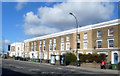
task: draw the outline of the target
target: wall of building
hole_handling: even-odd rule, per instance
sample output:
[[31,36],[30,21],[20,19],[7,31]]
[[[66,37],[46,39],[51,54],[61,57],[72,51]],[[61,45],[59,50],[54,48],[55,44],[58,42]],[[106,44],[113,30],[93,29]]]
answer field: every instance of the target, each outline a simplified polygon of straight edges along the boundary
[[[108,43],[107,39],[110,38],[110,39],[114,39],[114,48],[117,48],[118,46],[118,26],[116,25],[117,26],[104,27],[105,28],[94,29],[93,32],[93,42],[92,40],[93,44],[92,42],[93,46],[93,47],[97,45],[96,39],[97,40],[102,40],[102,48],[108,48]],[[112,28],[114,29],[114,35],[112,36],[108,36],[108,29],[109,29]],[[102,32],[102,37],[97,37],[97,31],[98,31],[101,30]]]
[[118,26],[118,43],[120,49],[120,23]]
[[[108,55],[107,60],[110,61],[111,59],[111,52],[112,50],[116,50],[116,48],[120,47],[120,24],[119,26],[115,25],[115,26],[113,25],[104,23],[105,24],[101,23],[99,24],[91,25],[87,27],[88,26],[80,27],[79,30],[81,32],[77,33],[80,34],[80,40],[77,41],[80,42],[80,49],[78,49],[79,52],[83,52],[83,54],[86,54],[88,52],[97,53],[101,51],[101,52],[104,51],[102,52],[107,52]],[[60,55],[64,52],[69,52],[73,51],[76,55],[75,51],[76,53],[76,35],[78,35],[74,32],[70,30],[70,31],[74,33],[70,33],[66,32],[66,34],[60,33],[61,34],[60,36],[56,34],[54,37],[52,33],[51,37],[47,36],[49,37],[45,36],[47,37],[43,36],[44,37],[46,38],[36,38],[37,42],[36,40],[37,47],[36,45],[37,49],[35,50],[34,51],[34,52],[37,51],[41,50],[38,48],[40,48],[39,46],[39,42],[42,41],[42,52],[45,53],[43,56],[44,57],[45,55],[46,54],[47,54],[47,58],[49,59],[49,54],[50,54],[49,52],[53,53],[54,56],[58,51],[59,55]],[[112,48],[108,48],[108,39],[114,39],[114,47]],[[70,50],[66,50],[66,37],[69,36],[70,42],[69,40],[70,44]],[[110,29],[113,28],[114,30],[114,35],[112,36],[108,36],[108,29]],[[29,39],[28,42],[30,42],[29,45],[29,51],[31,51],[31,42],[33,42],[33,46],[34,46],[35,38],[32,40],[33,39]],[[97,48],[97,44],[97,40],[102,40],[102,48]],[[62,52],[61,47],[61,38],[64,37],[64,49]],[[88,41],[88,45],[87,49],[84,49],[83,46],[83,41]],[[57,50],[53,51],[53,42],[56,37],[56,49]],[[102,37],[97,37],[97,31],[100,30],[102,31]],[[49,44],[50,46],[49,40],[52,39],[52,50],[49,50]],[[45,40],[45,51],[43,51],[43,40]],[[87,33],[87,39],[84,39],[84,33]],[[39,51],[38,53],[38,57],[40,57],[39,55]],[[47,51],[49,53],[46,53]],[[25,41],[26,42],[27,42],[27,40]],[[95,46],[96,48],[94,48]]]
[[10,47],[10,52],[9,52],[11,57],[14,56],[18,57],[16,56],[24,57],[24,43],[12,43]]

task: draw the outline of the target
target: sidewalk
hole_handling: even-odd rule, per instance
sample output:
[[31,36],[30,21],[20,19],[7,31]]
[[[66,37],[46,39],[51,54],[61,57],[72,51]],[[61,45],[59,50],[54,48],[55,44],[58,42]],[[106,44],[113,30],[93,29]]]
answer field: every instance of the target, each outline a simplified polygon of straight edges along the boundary
[[103,69],[94,68],[84,67],[80,67],[68,65],[68,66],[65,67],[73,68],[85,71],[98,72],[98,73],[111,74],[120,74],[120,70],[118,71],[119,70],[115,70],[105,69],[107,70]]
[[[79,67],[70,65],[66,66],[56,65],[51,65],[54,66],[58,66],[63,68],[67,67],[65,68],[74,69],[85,71],[94,72],[102,74],[120,74],[120,70],[117,70],[105,69],[92,68],[86,67]],[[42,63],[41,64],[46,65],[50,65],[52,64],[46,63]]]

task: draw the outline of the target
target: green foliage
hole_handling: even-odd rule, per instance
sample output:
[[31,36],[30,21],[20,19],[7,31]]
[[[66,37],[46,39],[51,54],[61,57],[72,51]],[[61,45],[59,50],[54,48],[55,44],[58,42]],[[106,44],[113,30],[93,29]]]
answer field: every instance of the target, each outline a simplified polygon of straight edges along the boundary
[[100,63],[101,61],[106,59],[106,55],[104,54],[79,54],[79,58],[81,62],[95,62]]
[[70,53],[67,53],[65,54],[66,58],[66,64],[69,64],[73,62],[76,62],[76,56],[74,54]]

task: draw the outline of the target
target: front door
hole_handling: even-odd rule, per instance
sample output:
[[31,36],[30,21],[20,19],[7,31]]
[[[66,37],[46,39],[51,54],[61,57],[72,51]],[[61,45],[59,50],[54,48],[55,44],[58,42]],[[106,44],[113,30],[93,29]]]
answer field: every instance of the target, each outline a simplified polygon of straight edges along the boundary
[[114,64],[117,64],[118,62],[118,54],[116,53],[114,53]]

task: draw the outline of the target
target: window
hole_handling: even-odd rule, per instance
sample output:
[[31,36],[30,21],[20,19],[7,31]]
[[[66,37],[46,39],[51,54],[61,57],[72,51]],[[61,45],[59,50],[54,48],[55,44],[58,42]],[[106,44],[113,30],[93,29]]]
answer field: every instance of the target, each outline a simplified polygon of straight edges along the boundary
[[113,40],[108,40],[108,48],[112,48],[114,45],[113,44]]
[[80,37],[80,34],[77,34],[77,38],[79,41]]
[[41,60],[43,58],[43,54],[44,53],[40,52],[40,56],[39,56]]
[[34,51],[36,51],[36,45],[34,48]]
[[80,43],[77,43],[77,49],[80,49]]
[[51,40],[50,38],[49,43],[52,44],[52,39]]
[[19,46],[18,49],[19,51]]
[[70,50],[70,43],[68,41],[66,44],[66,50]]
[[84,39],[87,39],[87,33],[84,33]]
[[42,41],[40,41],[39,50],[42,50]]
[[45,40],[44,39],[43,44],[45,44]]
[[64,50],[64,43],[61,43],[61,50]]
[[29,47],[27,47],[27,51],[29,51]]
[[100,31],[97,31],[97,37],[101,37],[102,35],[102,31],[98,30]]
[[83,43],[83,49],[87,49],[87,45],[88,43],[89,42],[85,41]]
[[62,37],[61,40],[61,42],[64,42],[64,37]]
[[53,52],[49,52],[49,59],[51,59],[51,55],[53,55]]
[[31,42],[31,45],[33,45],[33,42]]
[[54,39],[54,43],[56,43],[56,39]]
[[42,47],[40,44],[40,49],[41,51]]
[[66,41],[69,41],[69,36],[67,36],[66,39]]
[[40,45],[42,45],[42,41],[40,41]]
[[45,50],[45,45],[43,45],[43,50]]
[[26,46],[29,46],[29,43],[27,41]]
[[33,46],[31,48],[32,51],[34,51]]
[[36,42],[34,42],[34,51],[36,51]]
[[53,50],[56,50],[56,44],[53,44]]
[[112,29],[108,29],[108,36],[113,36],[114,31],[113,28]]
[[50,45],[49,48],[49,50],[52,50],[52,45]]
[[34,42],[34,46],[36,46],[36,42]]
[[97,47],[100,48],[102,47],[102,41],[97,41]]

